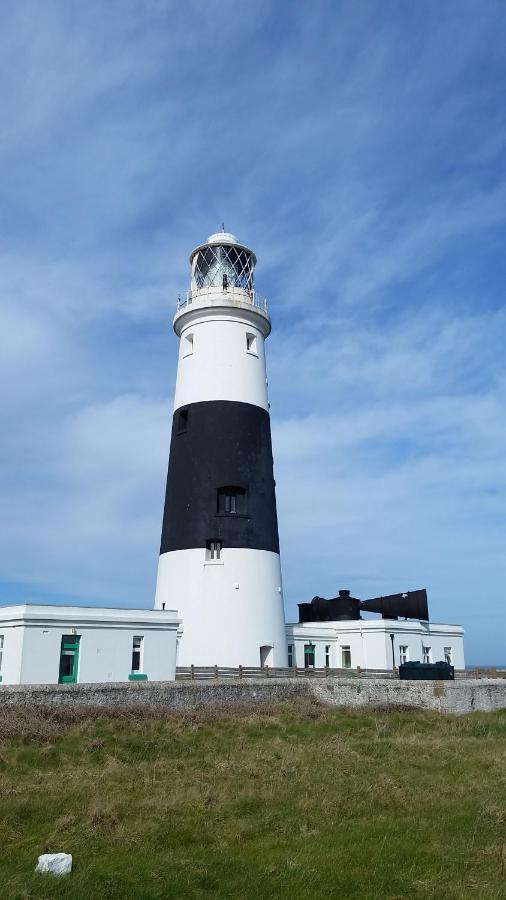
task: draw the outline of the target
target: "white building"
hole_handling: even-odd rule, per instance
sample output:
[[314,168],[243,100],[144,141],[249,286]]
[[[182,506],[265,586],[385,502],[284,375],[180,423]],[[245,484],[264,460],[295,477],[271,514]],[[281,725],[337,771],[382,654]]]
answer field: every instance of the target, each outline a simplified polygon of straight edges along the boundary
[[18,684],[95,683],[137,680],[173,680],[175,675],[177,644],[180,622],[174,610],[167,611],[60,606],[17,605],[0,608],[0,680],[3,685]]
[[288,664],[302,668],[322,668],[326,666],[333,668],[352,668],[389,670],[403,662],[415,661],[426,662],[447,661],[458,670],[465,669],[464,648],[464,629],[461,625],[439,624],[424,621],[378,620],[360,619],[347,621],[323,622],[307,622],[287,625]]

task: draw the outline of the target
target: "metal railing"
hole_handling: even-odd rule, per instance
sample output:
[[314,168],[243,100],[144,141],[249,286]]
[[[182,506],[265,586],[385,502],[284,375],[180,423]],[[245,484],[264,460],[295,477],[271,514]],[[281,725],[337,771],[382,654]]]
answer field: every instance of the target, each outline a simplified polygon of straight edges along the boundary
[[177,305],[177,312],[191,305],[193,301],[198,301],[206,297],[219,299],[221,294],[228,300],[235,302],[241,302],[245,304],[251,303],[251,305],[267,314],[268,314],[268,308],[266,298],[258,294],[255,290],[249,291],[231,286],[225,290],[221,290],[214,286],[208,286],[194,291],[189,290],[185,293],[184,297],[178,296]]

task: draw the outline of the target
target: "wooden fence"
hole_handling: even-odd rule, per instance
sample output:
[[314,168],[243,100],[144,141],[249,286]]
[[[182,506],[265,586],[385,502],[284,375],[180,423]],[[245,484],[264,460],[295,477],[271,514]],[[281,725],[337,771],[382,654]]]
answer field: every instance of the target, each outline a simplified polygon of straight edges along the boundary
[[[204,680],[228,678],[299,678],[323,678],[331,676],[339,676],[351,678],[398,678],[398,669],[390,670],[352,668],[302,668],[290,667],[280,668],[267,666],[263,667],[254,667],[240,666],[235,668],[220,666],[201,667],[192,665],[188,667],[176,667],[176,680]],[[493,669],[475,669],[471,670],[455,670],[455,679],[468,678],[506,678],[506,671]]]
[[368,670],[345,668],[304,668],[288,667],[282,668],[266,666],[262,667],[254,667],[240,666],[235,668],[219,666],[203,667],[194,665],[187,667],[176,667],[176,680],[202,680],[228,678],[294,678],[299,677],[322,678],[330,676],[344,676],[353,678],[360,677],[392,677],[392,670]]

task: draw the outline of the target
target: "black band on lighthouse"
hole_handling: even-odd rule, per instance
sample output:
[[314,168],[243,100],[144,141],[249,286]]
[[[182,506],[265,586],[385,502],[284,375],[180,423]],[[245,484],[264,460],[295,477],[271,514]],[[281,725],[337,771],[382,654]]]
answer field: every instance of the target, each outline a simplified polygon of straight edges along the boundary
[[192,404],[174,412],[160,553],[193,548],[204,548],[209,540],[221,540],[224,547],[258,549],[279,553],[279,544],[269,415],[267,411],[251,404],[227,401],[209,401]]

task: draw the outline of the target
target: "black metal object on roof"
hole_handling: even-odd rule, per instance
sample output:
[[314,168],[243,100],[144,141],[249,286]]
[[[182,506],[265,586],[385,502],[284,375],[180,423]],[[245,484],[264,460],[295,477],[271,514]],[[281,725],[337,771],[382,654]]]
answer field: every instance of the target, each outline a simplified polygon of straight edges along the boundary
[[382,619],[396,619],[400,617],[429,621],[427,590],[423,589],[373,598],[363,601],[350,596],[350,591],[342,589],[336,598],[328,599],[316,596],[308,603],[298,604],[299,610],[299,623],[314,622],[357,620],[361,619],[361,611],[377,612],[382,615]]

